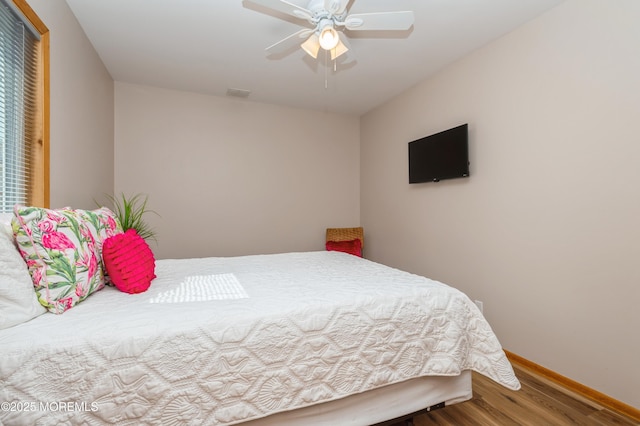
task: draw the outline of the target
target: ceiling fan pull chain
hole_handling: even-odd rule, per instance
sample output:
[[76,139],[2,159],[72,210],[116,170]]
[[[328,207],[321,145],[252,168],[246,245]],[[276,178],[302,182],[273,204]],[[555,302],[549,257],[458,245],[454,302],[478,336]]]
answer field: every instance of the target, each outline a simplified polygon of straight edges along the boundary
[[325,72],[325,90],[328,89],[328,62],[327,64],[329,54],[327,50],[325,53],[325,68],[324,66]]

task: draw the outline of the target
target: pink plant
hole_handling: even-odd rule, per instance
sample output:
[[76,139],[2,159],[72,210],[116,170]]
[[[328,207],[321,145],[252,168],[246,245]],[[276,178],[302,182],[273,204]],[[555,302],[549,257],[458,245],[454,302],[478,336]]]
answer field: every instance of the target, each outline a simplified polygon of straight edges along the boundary
[[82,283],[77,283],[75,290],[75,294],[79,297],[81,298],[86,295],[87,291],[82,285]]
[[58,305],[62,306],[63,307],[63,311],[69,309],[73,306],[73,301],[72,297],[66,297],[68,298],[63,298],[58,301]]
[[82,257],[79,260],[77,264],[87,269],[89,277],[93,277],[97,269],[98,263],[97,258],[94,251],[90,249],[90,251],[84,253]]
[[35,286],[39,286],[41,285],[42,277],[42,271],[40,268],[36,268],[38,269],[33,270],[32,275],[32,280]]
[[96,243],[93,235],[91,231],[87,225],[84,225],[80,227],[80,232],[84,239],[92,243]]
[[108,215],[107,214],[106,227],[106,233],[107,237],[109,237],[115,235],[117,226],[116,222],[112,216]]

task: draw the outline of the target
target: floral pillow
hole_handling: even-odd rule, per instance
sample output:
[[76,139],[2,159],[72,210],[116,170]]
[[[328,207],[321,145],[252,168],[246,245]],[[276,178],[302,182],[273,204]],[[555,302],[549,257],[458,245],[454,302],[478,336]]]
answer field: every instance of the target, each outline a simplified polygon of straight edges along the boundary
[[51,312],[58,314],[62,313],[88,297],[92,293],[103,288],[105,284],[104,267],[102,261],[102,244],[105,239],[122,232],[113,212],[106,208],[90,211],[67,208],[55,210],[15,205],[12,229],[19,250],[28,267],[39,302]]

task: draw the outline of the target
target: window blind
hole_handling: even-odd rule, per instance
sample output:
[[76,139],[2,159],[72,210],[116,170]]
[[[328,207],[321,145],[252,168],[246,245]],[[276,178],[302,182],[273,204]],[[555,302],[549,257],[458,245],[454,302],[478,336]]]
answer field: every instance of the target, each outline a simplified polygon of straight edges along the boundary
[[30,26],[5,0],[0,0],[0,212],[11,212],[16,203],[29,204],[34,173],[34,152],[39,139],[39,117],[38,98],[39,72],[38,63],[39,59],[38,36],[33,33]]

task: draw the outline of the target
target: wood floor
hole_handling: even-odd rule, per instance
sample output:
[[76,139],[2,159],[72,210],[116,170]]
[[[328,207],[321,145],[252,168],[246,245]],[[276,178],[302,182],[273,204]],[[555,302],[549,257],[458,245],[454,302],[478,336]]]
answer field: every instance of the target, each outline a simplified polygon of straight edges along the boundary
[[[514,369],[523,389],[516,391],[511,391],[476,373],[473,373],[473,398],[469,401],[415,416],[413,420],[413,426],[449,425],[462,426],[471,425],[475,426],[528,425],[536,426],[559,425],[599,426],[622,425],[640,425],[640,422],[625,417],[571,392],[527,369],[514,365]],[[404,422],[393,424],[398,426],[406,424]]]

